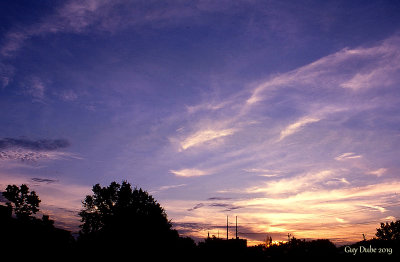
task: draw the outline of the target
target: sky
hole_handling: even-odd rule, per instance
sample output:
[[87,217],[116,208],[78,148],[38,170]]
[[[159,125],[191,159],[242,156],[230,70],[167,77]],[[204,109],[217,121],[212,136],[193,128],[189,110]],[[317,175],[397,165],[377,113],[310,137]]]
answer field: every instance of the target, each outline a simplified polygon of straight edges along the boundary
[[226,238],[226,217],[230,216],[230,236],[234,236],[234,223],[237,215],[239,237],[248,239],[248,244],[256,244],[270,236],[275,240],[286,240],[288,233],[300,239],[327,238],[338,244],[362,240],[362,234],[371,239],[382,222],[399,219],[400,153],[400,3],[393,1],[147,1],[103,0],[32,1],[7,0],[0,3],[0,192],[9,184],[28,184],[42,199],[41,211],[55,220],[57,225],[76,232],[80,223],[77,213],[82,207],[81,202],[96,182],[106,187],[111,182],[124,180],[149,192],[161,205],[180,234],[202,241],[209,234]]

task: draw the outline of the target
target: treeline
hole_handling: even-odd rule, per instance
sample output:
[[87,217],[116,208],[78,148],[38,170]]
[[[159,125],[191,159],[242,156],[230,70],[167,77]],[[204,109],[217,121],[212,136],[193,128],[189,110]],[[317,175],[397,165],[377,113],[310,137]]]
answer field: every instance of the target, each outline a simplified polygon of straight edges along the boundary
[[54,227],[54,221],[44,214],[41,219],[34,216],[39,210],[40,199],[33,190],[31,193],[26,185],[9,185],[2,194],[7,201],[5,205],[0,205],[0,246],[3,256],[11,256],[18,260],[31,258],[70,259],[125,259],[136,260],[144,258],[151,261],[157,259],[192,260],[211,260],[228,259],[250,261],[271,261],[278,260],[284,257],[330,257],[375,256],[398,257],[400,238],[400,221],[383,224],[377,231],[376,238],[359,242],[350,246],[336,247],[330,240],[318,240],[308,241],[297,239],[293,237],[286,243],[274,244],[270,242],[264,245],[247,247],[245,242],[240,239],[225,240],[217,238],[208,238],[196,245],[191,238],[179,236],[178,232],[173,229],[171,221],[167,219],[167,215],[165,211],[153,197],[140,188],[134,188],[124,180],[121,184],[114,182],[104,188],[97,184],[92,189],[93,194],[85,197],[80,215],[82,224],[77,238],[72,237],[71,232]]

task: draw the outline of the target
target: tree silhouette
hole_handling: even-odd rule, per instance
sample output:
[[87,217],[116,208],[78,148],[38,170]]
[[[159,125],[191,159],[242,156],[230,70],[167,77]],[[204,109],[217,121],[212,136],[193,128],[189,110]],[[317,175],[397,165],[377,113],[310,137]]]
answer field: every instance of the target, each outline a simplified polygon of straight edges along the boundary
[[153,247],[156,242],[159,248],[169,249],[180,240],[177,231],[172,229],[172,224],[168,220],[165,211],[155,199],[145,191],[140,188],[132,188],[128,181],[123,181],[121,185],[115,182],[106,187],[101,187],[98,183],[92,187],[93,195],[87,195],[83,202],[83,208],[80,213],[82,223],[79,239],[83,245],[91,245],[96,248],[103,247],[116,247],[120,250],[124,248],[143,252],[141,251]]
[[393,221],[389,223],[388,222],[384,223],[381,223],[381,227],[377,229],[376,237],[381,240],[395,240],[399,241],[400,239],[400,220],[395,221],[397,222],[393,222]]
[[39,209],[39,204],[41,201],[34,190],[30,192],[28,186],[23,183],[20,187],[13,185],[8,185],[5,192],[2,193],[4,197],[8,200],[7,205],[9,208],[14,210],[15,215],[19,218],[28,218],[32,213],[35,214]]
[[[39,211],[39,204],[41,201],[34,191],[30,192],[28,186],[24,184],[19,187],[15,185],[8,185],[5,192],[1,193],[9,201],[6,206],[0,205],[0,249],[7,251],[8,254],[12,254],[22,261],[32,260],[33,256],[37,256],[38,251],[45,251],[40,254],[42,259],[47,258],[54,260],[53,254],[66,254],[63,256],[68,256],[71,252],[75,241],[70,232],[65,230],[54,227],[54,221],[50,219],[48,215],[43,215],[41,219],[30,215]],[[12,216],[13,209],[16,216],[16,218]]]

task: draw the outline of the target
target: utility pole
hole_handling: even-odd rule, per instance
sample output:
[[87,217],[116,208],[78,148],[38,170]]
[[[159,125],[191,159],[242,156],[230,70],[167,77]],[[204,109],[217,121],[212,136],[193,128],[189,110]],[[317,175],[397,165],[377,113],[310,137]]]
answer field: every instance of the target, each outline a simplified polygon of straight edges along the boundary
[[238,239],[238,233],[237,220],[237,215],[236,217],[236,239]]
[[227,234],[226,235],[228,241],[229,237],[228,239],[229,230],[228,219],[228,215],[227,218]]

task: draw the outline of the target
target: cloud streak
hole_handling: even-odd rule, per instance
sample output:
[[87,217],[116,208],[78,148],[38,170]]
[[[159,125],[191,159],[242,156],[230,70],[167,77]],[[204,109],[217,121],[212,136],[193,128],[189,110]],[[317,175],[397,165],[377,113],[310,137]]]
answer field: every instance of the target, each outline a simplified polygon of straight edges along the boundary
[[387,169],[385,168],[380,168],[376,170],[374,170],[372,171],[367,174],[378,176],[376,177],[380,177],[384,175],[387,171]]
[[36,162],[40,160],[51,160],[72,159],[70,158],[77,159],[81,159],[81,158],[71,153],[66,152],[48,151],[38,151],[26,149],[16,149],[14,150],[8,150],[0,151],[0,160],[18,160],[24,162],[30,163],[31,162]]
[[336,157],[335,156],[335,160],[340,161],[351,159],[357,159],[362,158],[362,155],[358,155],[352,152],[346,152],[348,153],[344,153]]
[[99,22],[105,13],[99,12],[100,9],[109,5],[111,1],[102,1],[92,0],[83,2],[77,1],[69,1],[62,6],[58,7],[55,13],[47,17],[40,22],[25,27],[21,29],[17,29],[10,31],[6,34],[6,41],[0,50],[0,53],[4,56],[11,56],[23,46],[24,42],[33,37],[49,34],[53,34],[61,32],[69,32],[80,33],[85,29],[94,24]]
[[257,193],[264,192],[271,195],[278,195],[290,193],[290,194],[294,194],[311,189],[318,186],[319,183],[323,181],[327,181],[333,177],[334,171],[332,170],[324,170],[317,172],[312,172],[278,180],[266,182],[262,187],[258,186],[246,189],[246,192],[251,193]]
[[200,130],[186,138],[182,141],[180,145],[182,150],[186,150],[192,147],[198,146],[203,144],[217,139],[220,138],[232,135],[235,133],[235,129],[223,129],[219,130],[207,129],[205,130]]
[[[363,47],[353,49],[345,48],[340,51],[322,58],[309,64],[289,72],[275,76],[254,88],[250,96],[247,100],[247,105],[253,106],[268,98],[281,87],[286,87],[294,88],[298,86],[318,87],[320,89],[341,88],[357,90],[364,88],[370,88],[387,86],[393,83],[394,79],[399,80],[396,76],[400,68],[398,44],[400,41],[400,37],[394,36],[384,41],[380,44],[376,46],[367,48]],[[358,67],[347,66],[355,63],[359,63]],[[342,71],[345,68],[346,72]]]
[[196,177],[209,175],[211,174],[207,172],[202,170],[196,169],[182,169],[178,170],[172,170],[168,171],[172,174],[173,174],[178,177]]
[[33,140],[22,138],[2,138],[4,139],[0,139],[0,150],[8,149],[13,148],[21,148],[36,151],[51,151],[65,148],[69,146],[70,146],[70,144],[68,140],[64,139],[54,139],[56,140],[48,139]]
[[40,183],[45,183],[49,184],[59,182],[59,180],[46,178],[41,178],[35,177],[31,179],[32,181]]
[[18,160],[24,162],[36,162],[40,160],[55,160],[75,158],[76,159],[81,159],[81,158],[71,153],[59,151],[60,149],[64,149],[70,146],[70,142],[65,139],[48,139],[32,140],[24,138],[4,138],[0,140],[0,160]]
[[278,141],[280,141],[287,137],[288,136],[292,135],[297,132],[298,132],[307,125],[320,121],[322,119],[310,117],[304,117],[293,123],[288,126],[283,130],[280,132],[280,136]]
[[186,211],[191,211],[201,208],[205,206],[203,203],[198,203],[200,204],[197,204],[191,208]]
[[[34,37],[43,36],[50,34],[67,33],[83,34],[90,30],[93,32],[101,32],[114,33],[125,29],[128,27],[140,27],[146,25],[153,25],[159,28],[174,25],[179,21],[187,19],[193,20],[194,17],[216,11],[220,12],[224,10],[217,5],[206,8],[201,8],[196,4],[192,5],[176,2],[169,2],[167,5],[151,4],[142,5],[135,2],[123,1],[99,0],[80,1],[74,0],[69,0],[56,7],[54,13],[28,26],[13,29],[6,34],[5,43],[0,50],[0,54],[7,57],[14,55],[24,44],[25,42]],[[120,11],[125,9],[125,13]]]

